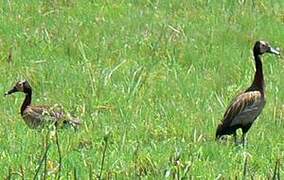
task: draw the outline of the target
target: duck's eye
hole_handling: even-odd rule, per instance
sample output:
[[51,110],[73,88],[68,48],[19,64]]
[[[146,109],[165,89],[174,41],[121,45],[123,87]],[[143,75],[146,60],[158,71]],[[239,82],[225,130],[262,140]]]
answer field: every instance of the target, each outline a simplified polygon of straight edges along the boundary
[[265,52],[266,51],[268,46],[264,44],[261,44],[260,48],[261,52]]
[[24,87],[23,86],[23,83],[19,83],[18,86],[20,88]]

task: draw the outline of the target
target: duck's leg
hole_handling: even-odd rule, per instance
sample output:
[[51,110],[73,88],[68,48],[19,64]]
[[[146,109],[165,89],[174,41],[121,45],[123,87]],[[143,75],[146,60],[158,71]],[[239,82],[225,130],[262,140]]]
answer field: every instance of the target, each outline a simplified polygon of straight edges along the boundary
[[246,134],[250,128],[252,124],[253,123],[250,123],[246,125],[247,126],[242,127],[242,134],[243,132],[242,137],[242,142],[244,148],[246,143],[246,141],[245,143],[246,139]]
[[242,144],[244,148],[246,143],[246,141],[245,143],[246,139],[246,133],[243,133],[242,136]]
[[234,142],[237,146],[237,133],[235,131],[233,135],[234,139]]

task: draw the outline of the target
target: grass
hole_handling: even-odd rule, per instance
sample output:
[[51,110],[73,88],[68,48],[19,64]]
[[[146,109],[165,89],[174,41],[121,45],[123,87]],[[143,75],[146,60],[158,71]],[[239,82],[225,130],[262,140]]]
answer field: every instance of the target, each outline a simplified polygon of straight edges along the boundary
[[[0,69],[2,73],[0,91],[4,93],[19,79],[27,79],[33,86],[33,104],[61,104],[69,111],[83,120],[83,125],[77,133],[70,129],[63,129],[58,132],[58,138],[46,129],[39,131],[29,129],[19,115],[19,109],[23,99],[23,94],[17,94],[1,100],[0,143],[0,176],[4,178],[33,178],[45,153],[46,143],[50,145],[37,177],[55,178],[60,173],[61,179],[77,177],[83,179],[99,177],[103,178],[126,179],[142,178],[146,179],[183,178],[199,178],[216,179],[242,177],[267,178],[283,175],[283,165],[284,147],[282,135],[284,131],[283,80],[283,58],[266,55],[263,62],[266,81],[267,101],[265,109],[248,134],[249,145],[244,149],[233,145],[231,139],[225,144],[217,144],[214,139],[216,127],[222,117],[227,105],[236,94],[249,86],[252,80],[254,71],[251,49],[256,40],[263,39],[278,47],[284,47],[284,4],[281,0],[269,1],[255,0],[239,1],[157,1],[87,1],[59,0],[37,1],[33,0],[17,2],[7,0],[0,2],[1,23],[0,34]],[[9,51],[12,62],[8,63]],[[61,162],[57,152],[61,153]]]

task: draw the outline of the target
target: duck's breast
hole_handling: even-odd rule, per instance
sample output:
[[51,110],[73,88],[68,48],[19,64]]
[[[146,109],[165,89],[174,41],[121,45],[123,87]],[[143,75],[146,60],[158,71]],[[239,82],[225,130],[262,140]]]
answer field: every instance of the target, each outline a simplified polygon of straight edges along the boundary
[[37,113],[33,112],[31,108],[27,107],[24,111],[22,115],[22,117],[26,124],[31,128],[35,128],[39,127],[42,123],[42,115]]

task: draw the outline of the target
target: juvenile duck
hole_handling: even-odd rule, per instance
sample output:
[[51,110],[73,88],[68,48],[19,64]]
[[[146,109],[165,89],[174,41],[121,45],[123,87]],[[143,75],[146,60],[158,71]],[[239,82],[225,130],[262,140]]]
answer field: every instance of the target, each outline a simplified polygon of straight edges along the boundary
[[246,134],[250,128],[253,123],[262,111],[264,107],[265,103],[265,85],[263,71],[262,66],[261,55],[265,53],[270,53],[278,55],[280,54],[278,50],[271,47],[267,42],[261,41],[257,41],[253,48],[253,52],[255,63],[256,73],[255,71],[254,79],[250,87],[245,91],[237,96],[232,102],[227,109],[224,115],[222,122],[218,125],[216,133],[216,139],[220,139],[224,135],[229,135],[234,134],[235,144],[237,140],[236,134],[236,130],[240,128],[242,129],[242,140],[243,146],[245,143],[245,138]]
[[80,120],[72,117],[56,107],[40,106],[35,106],[31,105],[32,97],[32,89],[28,81],[24,80],[22,81],[18,81],[14,87],[12,89],[5,93],[5,96],[12,94],[16,92],[21,92],[25,93],[25,98],[20,110],[21,115],[26,124],[31,128],[38,128],[45,124],[46,120],[47,121],[54,124],[56,126],[57,126],[62,123],[64,124],[68,124],[74,127],[76,127],[80,124]]

